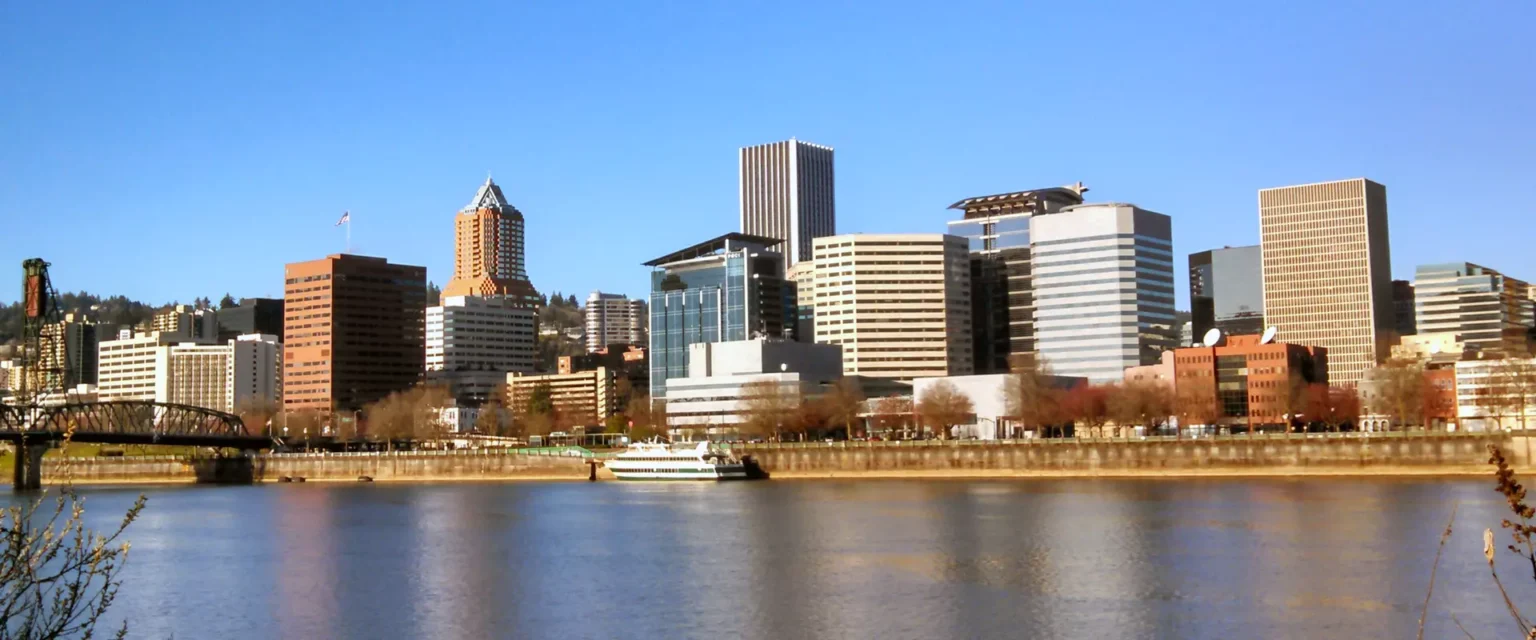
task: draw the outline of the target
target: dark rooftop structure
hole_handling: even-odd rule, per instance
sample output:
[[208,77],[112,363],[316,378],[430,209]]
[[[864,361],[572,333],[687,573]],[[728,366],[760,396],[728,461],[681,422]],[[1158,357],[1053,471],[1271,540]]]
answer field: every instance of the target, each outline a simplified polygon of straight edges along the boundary
[[983,217],[1005,213],[1034,213],[1053,212],[1067,206],[1083,204],[1083,193],[1089,190],[1079,182],[1074,185],[1005,193],[967,198],[950,205],[949,209],[966,211],[965,218]]
[[656,267],[681,261],[716,255],[744,245],[749,245],[761,248],[771,247],[782,243],[779,239],[736,232],[731,232],[668,254],[644,263],[645,266]]

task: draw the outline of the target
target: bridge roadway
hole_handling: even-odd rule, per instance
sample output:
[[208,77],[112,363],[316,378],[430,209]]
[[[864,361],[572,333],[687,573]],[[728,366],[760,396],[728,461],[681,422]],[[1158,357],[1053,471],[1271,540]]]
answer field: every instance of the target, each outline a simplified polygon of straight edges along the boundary
[[34,489],[41,487],[41,458],[46,450],[64,440],[83,443],[191,446],[252,450],[271,449],[275,444],[270,437],[249,434],[240,418],[232,414],[195,406],[139,401],[111,401],[43,406],[16,406],[0,405],[0,439],[14,443],[16,454],[13,488],[17,490]]

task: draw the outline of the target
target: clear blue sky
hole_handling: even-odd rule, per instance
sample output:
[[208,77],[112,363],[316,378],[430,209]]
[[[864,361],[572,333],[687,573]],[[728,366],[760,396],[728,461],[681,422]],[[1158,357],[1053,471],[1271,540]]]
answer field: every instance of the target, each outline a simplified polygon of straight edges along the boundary
[[1394,274],[1410,278],[1415,264],[1469,259],[1527,279],[1536,278],[1531,214],[1536,211],[1536,4],[1523,0],[1485,3],[994,3],[676,2],[420,4],[287,2],[5,3],[0,18],[0,302],[17,299],[19,261],[35,255],[51,260],[57,288],[129,295],[149,302],[282,294],[282,264],[342,250],[341,212],[354,212],[353,251],[425,266],[440,285],[452,275],[453,216],[490,171],[527,218],[529,272],[540,291],[645,293],[648,258],[737,227],[737,147],[794,137],[836,147],[839,232],[935,232],[944,230],[948,204],[963,197],[1084,181],[1093,200],[1129,201],[1174,217],[1181,309],[1185,307],[1183,255],[1208,248],[1257,243],[1256,189],[1365,175],[1388,186]]

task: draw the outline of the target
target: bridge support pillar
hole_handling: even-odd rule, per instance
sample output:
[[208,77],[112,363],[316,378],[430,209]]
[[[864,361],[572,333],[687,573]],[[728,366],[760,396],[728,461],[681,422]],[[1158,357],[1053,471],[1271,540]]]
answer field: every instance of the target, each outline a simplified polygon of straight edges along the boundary
[[37,490],[41,488],[41,471],[43,454],[49,449],[49,443],[30,441],[23,439],[16,442],[16,457],[13,472],[13,491]]

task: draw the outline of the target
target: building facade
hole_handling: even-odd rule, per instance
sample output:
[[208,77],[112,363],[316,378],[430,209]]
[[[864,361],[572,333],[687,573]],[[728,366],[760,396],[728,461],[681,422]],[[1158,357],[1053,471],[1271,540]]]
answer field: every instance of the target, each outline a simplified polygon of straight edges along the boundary
[[1291,342],[1327,348],[1330,360],[1330,377],[1336,385],[1353,386],[1387,356],[1394,327],[1391,281],[1386,188],[1362,177],[1350,180],[1265,189],[1258,192],[1263,260],[1264,307],[1266,323],[1277,327],[1281,336]]
[[322,259],[285,265],[285,299],[283,404],[286,410],[355,411],[394,392],[411,388],[422,379],[425,359],[426,268],[391,263],[383,258],[335,254]]
[[1497,359],[1482,358],[1458,361],[1454,364],[1457,417],[1460,430],[1487,431],[1505,429],[1523,429],[1536,424],[1536,394],[1532,388],[1532,380],[1536,378],[1536,358],[1516,359]]
[[522,213],[507,201],[500,187],[488,177],[470,203],[460,210],[455,219],[455,269],[453,277],[442,290],[442,297],[470,296],[507,298],[515,304],[535,308],[539,303],[539,297],[526,273],[524,243],[524,218]]
[[218,335],[221,342],[243,335],[282,335],[284,322],[283,299],[247,298],[240,301],[238,306],[222,308],[217,312]]
[[184,340],[213,342],[218,338],[218,325],[215,311],[211,309],[201,309],[188,305],[176,305],[169,309],[158,312],[152,318],[151,331],[180,334]]
[[510,372],[531,373],[535,370],[537,355],[537,316],[535,310],[510,299],[466,296],[445,296],[440,305],[426,308],[425,372],[427,381],[446,383],[458,401],[471,405],[484,402]]
[[1196,252],[1188,256],[1189,274],[1189,289],[1192,313],[1192,336],[1198,338],[1213,328],[1229,334],[1259,334],[1264,330],[1262,251],[1259,245]]
[[242,335],[223,344],[183,342],[180,333],[153,332],[102,342],[100,357],[103,369],[97,393],[101,401],[125,400],[148,401],[188,405],[229,412],[257,406],[276,407],[281,396],[282,347],[276,335]]
[[1473,263],[1419,265],[1416,270],[1413,290],[1418,329],[1426,333],[1452,333],[1459,336],[1467,349],[1514,357],[1529,357],[1532,353],[1532,331],[1536,326],[1536,309],[1533,305],[1531,286],[1525,282]]
[[1167,216],[1128,204],[1112,203],[1073,206],[1053,215],[1031,218],[1031,233],[1037,355],[1059,375],[1081,377],[1097,382],[1121,380],[1125,368],[1158,363],[1162,352],[1175,347],[1179,333],[1175,323],[1171,219]]
[[752,383],[770,382],[778,385],[792,396],[804,399],[818,397],[828,385],[842,378],[841,348],[836,345],[803,343],[793,341],[756,339],[743,341],[693,344],[689,348],[689,371],[687,377],[670,379],[666,397],[666,412],[668,429],[716,438],[738,436],[742,424],[748,421],[743,405]]
[[966,238],[943,234],[851,234],[818,238],[815,242],[815,343],[842,345],[844,374],[909,381],[915,378],[971,374],[973,370],[970,265]]
[[967,238],[970,258],[974,368],[979,374],[1008,372],[1014,357],[1035,355],[1034,304],[1031,274],[1030,219],[1035,216],[1054,213],[1083,202],[1082,194],[1089,189],[1079,183],[1073,186],[1041,189],[968,198],[952,204],[948,209],[963,211],[963,219],[948,222],[948,234]]
[[181,333],[156,331],[146,334],[137,334],[99,342],[99,367],[98,397],[102,401],[169,401],[170,347],[186,339]]
[[248,408],[264,407],[279,408],[282,402],[283,348],[280,336],[271,334],[249,334],[238,336],[226,343],[230,351],[229,364],[226,377],[226,394],[229,404],[229,411],[238,412]]
[[1399,338],[1415,335],[1417,331],[1417,316],[1416,291],[1412,282],[1403,280],[1392,280],[1392,287],[1395,335]]
[[588,297],[583,311],[584,319],[586,348],[589,353],[604,349],[613,344],[643,345],[648,343],[646,332],[648,313],[644,300],[630,300],[622,294],[610,294],[594,291]]
[[615,380],[611,371],[602,366],[591,371],[563,374],[527,375],[512,373],[506,375],[507,392],[515,414],[520,415],[525,412],[534,393],[540,386],[548,386],[551,400],[557,414],[557,426],[572,427],[586,427],[602,425],[606,419],[616,412]]
[[741,233],[780,240],[787,268],[813,256],[812,240],[836,233],[833,148],[792,139],[786,141],[741,148],[739,152]]
[[1307,386],[1329,383],[1331,361],[1325,348],[1278,342],[1264,343],[1259,335],[1227,335],[1218,345],[1177,349],[1174,353],[1174,379],[1178,403],[1207,403],[1213,406],[1216,425],[1254,429],[1269,427],[1282,429],[1295,417],[1304,413]]
[[71,388],[81,384],[97,385],[99,375],[98,360],[99,344],[102,339],[109,339],[116,336],[106,335],[108,326],[98,325],[82,315],[70,312],[65,314],[61,322],[44,325],[42,346],[44,351],[41,370],[62,372],[62,380],[44,382],[47,388]]
[[743,340],[758,337],[783,338],[796,317],[793,287],[784,280],[783,257],[773,249],[781,242],[772,238],[731,233],[679,250],[644,264],[652,268],[650,302],[650,385],[653,398],[665,397],[667,379],[687,376],[689,344]]

